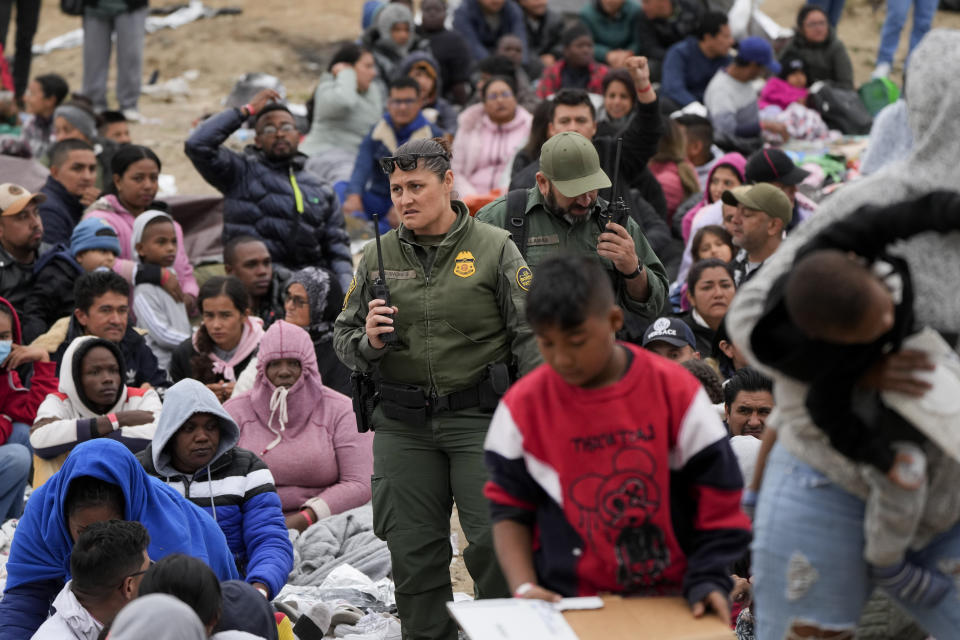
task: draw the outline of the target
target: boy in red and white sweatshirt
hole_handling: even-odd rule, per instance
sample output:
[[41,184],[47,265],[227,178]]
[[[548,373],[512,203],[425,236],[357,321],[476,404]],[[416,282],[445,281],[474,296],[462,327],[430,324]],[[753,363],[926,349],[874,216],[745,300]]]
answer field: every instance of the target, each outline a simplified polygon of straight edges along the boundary
[[541,264],[527,300],[527,315],[546,363],[517,382],[504,397],[493,418],[485,445],[485,458],[491,477],[484,492],[491,501],[494,539],[501,566],[515,596],[550,600],[608,592],[644,595],[684,595],[698,618],[710,609],[729,621],[730,566],[744,555],[750,540],[749,521],[740,508],[742,479],[724,427],[697,380],[679,365],[614,338],[624,321],[606,275],[597,261],[562,255]]

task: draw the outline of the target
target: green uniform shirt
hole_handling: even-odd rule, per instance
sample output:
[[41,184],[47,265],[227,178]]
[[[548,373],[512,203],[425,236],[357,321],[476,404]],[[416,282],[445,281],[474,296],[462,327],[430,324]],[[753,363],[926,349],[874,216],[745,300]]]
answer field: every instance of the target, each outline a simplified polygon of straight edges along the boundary
[[[617,271],[611,260],[599,256],[596,249],[600,232],[596,210],[589,212],[583,219],[572,223],[549,212],[542,195],[536,186],[528,190],[525,215],[527,220],[527,245],[526,260],[535,274],[537,265],[548,257],[561,252],[592,257],[600,261],[606,270],[611,274],[618,304],[627,311],[639,317],[643,324],[641,331],[658,316],[664,304],[669,286],[665,269],[648,243],[639,226],[631,217],[627,219],[625,228],[634,240],[637,257],[646,269],[650,292],[647,301],[641,302],[630,298],[627,293],[623,278],[615,277]],[[487,204],[477,213],[476,219],[502,229],[507,229],[506,196]],[[605,207],[607,203],[600,199],[601,205]]]
[[420,243],[412,232],[402,226],[382,236],[384,268],[392,305],[398,308],[395,324],[400,344],[378,350],[371,346],[364,330],[369,302],[373,297],[371,286],[378,274],[375,242],[367,243],[335,326],[334,341],[336,352],[345,365],[356,371],[368,371],[375,363],[383,380],[416,385],[442,396],[478,385],[488,364],[515,361],[520,374],[524,374],[542,362],[533,335],[525,319],[525,295],[533,276],[507,232],[474,221],[461,201],[452,202],[458,219],[439,243],[434,237]]

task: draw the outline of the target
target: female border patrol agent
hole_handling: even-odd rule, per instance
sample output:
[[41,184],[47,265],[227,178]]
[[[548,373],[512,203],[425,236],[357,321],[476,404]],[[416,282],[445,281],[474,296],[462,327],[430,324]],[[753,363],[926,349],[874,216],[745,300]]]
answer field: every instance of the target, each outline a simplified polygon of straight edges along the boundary
[[444,607],[451,598],[449,524],[453,499],[469,544],[463,556],[480,597],[510,597],[493,549],[487,501],[481,492],[487,477],[483,461],[483,444],[493,409],[513,377],[527,373],[541,361],[524,313],[524,300],[533,276],[506,231],[473,220],[463,202],[451,199],[454,181],[449,149],[441,139],[409,141],[380,163],[389,176],[392,201],[401,224],[382,238],[382,258],[391,307],[375,292],[379,274],[375,243],[367,244],[335,327],[335,348],[340,359],[356,372],[368,374],[368,383],[356,386],[359,428],[375,428],[373,491],[374,531],[389,544],[404,640],[457,639],[457,628]]

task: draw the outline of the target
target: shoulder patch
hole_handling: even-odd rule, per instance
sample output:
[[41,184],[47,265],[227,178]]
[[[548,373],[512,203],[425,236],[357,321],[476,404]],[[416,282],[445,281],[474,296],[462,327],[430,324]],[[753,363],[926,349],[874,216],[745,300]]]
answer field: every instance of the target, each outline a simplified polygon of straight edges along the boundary
[[357,279],[355,274],[349,286],[344,298],[343,306],[342,310],[346,310],[351,294],[355,291],[357,284]]
[[516,276],[516,280],[519,287],[524,291],[528,291],[533,279],[533,275],[532,272],[528,266],[524,265],[518,269]]
[[455,259],[454,274],[462,278],[468,278],[476,273],[475,258],[471,251],[460,251]]

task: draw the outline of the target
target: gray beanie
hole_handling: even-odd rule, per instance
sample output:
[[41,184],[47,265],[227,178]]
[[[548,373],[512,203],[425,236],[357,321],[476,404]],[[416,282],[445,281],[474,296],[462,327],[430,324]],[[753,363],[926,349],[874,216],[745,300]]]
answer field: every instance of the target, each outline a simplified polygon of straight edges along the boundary
[[96,121],[93,115],[89,112],[79,107],[71,105],[61,105],[54,110],[54,120],[58,117],[62,117],[87,138],[88,141],[92,142],[96,136]]

